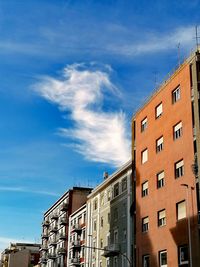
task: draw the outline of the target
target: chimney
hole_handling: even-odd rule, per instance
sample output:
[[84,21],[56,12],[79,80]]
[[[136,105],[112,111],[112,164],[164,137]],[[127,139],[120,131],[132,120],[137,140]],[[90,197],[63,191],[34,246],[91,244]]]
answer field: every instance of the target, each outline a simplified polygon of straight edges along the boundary
[[109,175],[108,176],[108,172],[104,172],[103,175],[103,179],[106,180],[107,179]]

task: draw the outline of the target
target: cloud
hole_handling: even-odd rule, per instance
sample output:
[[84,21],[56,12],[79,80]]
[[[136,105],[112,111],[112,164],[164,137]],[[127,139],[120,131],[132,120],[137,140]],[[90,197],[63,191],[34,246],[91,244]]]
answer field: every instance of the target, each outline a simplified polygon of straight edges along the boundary
[[38,83],[34,85],[34,89],[38,91],[43,97],[49,101],[58,105],[61,110],[70,112],[70,118],[74,122],[74,126],[70,128],[60,129],[60,133],[67,138],[72,138],[74,142],[74,149],[83,155],[87,160],[98,162],[108,163],[114,166],[119,166],[130,158],[130,141],[127,135],[127,125],[125,113],[118,111],[105,111],[104,107],[106,95],[110,94],[113,99],[117,97],[120,93],[110,80],[110,70],[109,66],[99,68],[93,63],[86,67],[84,64],[75,64],[67,66],[64,70],[61,79],[57,79],[50,77],[45,77]]
[[54,192],[39,190],[33,190],[23,187],[16,187],[12,186],[14,187],[6,186],[0,186],[0,191],[16,192],[23,193],[39,194],[43,195],[54,196],[59,196],[59,194]]

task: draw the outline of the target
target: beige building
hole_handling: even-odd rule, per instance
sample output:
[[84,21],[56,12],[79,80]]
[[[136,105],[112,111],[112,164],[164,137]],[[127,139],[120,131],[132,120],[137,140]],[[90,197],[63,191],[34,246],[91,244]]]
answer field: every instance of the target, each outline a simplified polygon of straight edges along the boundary
[[41,256],[40,261],[41,267],[67,267],[68,242],[69,215],[75,211],[80,208],[84,204],[85,204],[87,199],[87,195],[91,192],[91,188],[73,187],[74,188],[68,191],[55,203],[46,211],[44,215],[42,235],[42,239]]
[[86,260],[85,261],[85,266],[90,267],[124,267],[131,266],[132,261],[133,241],[133,219],[130,215],[130,212],[132,204],[132,163],[130,161],[110,176],[105,173],[104,180],[100,185],[96,187],[88,197],[87,206],[87,218],[88,224],[86,236],[87,238],[87,243],[85,249]]

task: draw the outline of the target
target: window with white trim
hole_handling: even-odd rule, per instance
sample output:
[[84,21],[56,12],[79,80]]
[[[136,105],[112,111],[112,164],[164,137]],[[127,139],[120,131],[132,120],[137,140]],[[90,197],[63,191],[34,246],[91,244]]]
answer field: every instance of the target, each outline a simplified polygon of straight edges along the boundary
[[175,163],[175,178],[178,178],[184,175],[184,163],[183,159]]
[[144,217],[142,220],[142,232],[147,232],[149,229],[149,217],[147,216],[148,217]]
[[188,245],[181,245],[183,246],[179,246],[178,251],[179,262],[179,266],[184,265],[184,266],[189,264],[189,256],[188,249]]
[[106,267],[110,267],[110,259],[108,257],[106,260]]
[[177,88],[172,91],[172,102],[173,104],[177,102],[181,97],[180,84]]
[[116,257],[114,257],[114,263],[113,267],[118,267],[118,258]]
[[127,188],[127,177],[123,178],[121,183],[122,187],[122,192],[124,192]]
[[162,151],[163,149],[163,143],[164,141],[163,136],[161,137],[160,138],[156,140],[156,152],[158,153]]
[[119,183],[116,183],[114,186],[114,197],[118,196],[119,194]]
[[150,255],[143,255],[142,258],[142,267],[150,267]]
[[165,185],[164,172],[165,171],[162,171],[158,173],[157,176],[157,188],[160,188],[164,186]]
[[182,122],[180,122],[176,124],[173,128],[173,136],[174,140],[175,140],[181,137],[182,135]]
[[182,220],[180,219],[186,218],[186,201],[184,200],[176,204],[177,216],[177,220]]
[[141,160],[142,164],[143,164],[148,161],[148,149],[147,148],[141,152]]
[[158,226],[160,227],[166,225],[166,210],[164,209],[160,211],[158,211]]
[[145,117],[141,122],[141,132],[145,131],[147,127],[147,117]]
[[159,266],[162,267],[167,267],[167,250],[162,250],[164,251],[160,251],[159,254]]
[[155,115],[156,119],[160,117],[161,117],[162,113],[163,113],[163,109],[162,102],[157,106],[156,105],[155,111]]
[[148,195],[148,181],[145,181],[142,185],[142,197],[144,197]]

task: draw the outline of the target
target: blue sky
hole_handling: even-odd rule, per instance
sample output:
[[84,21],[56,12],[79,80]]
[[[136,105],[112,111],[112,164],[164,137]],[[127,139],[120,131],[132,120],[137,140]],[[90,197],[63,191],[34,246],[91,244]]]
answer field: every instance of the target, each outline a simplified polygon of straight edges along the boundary
[[72,186],[94,186],[102,180],[102,174],[106,169],[110,173],[130,158],[130,123],[132,115],[152,91],[178,63],[178,46],[180,42],[180,56],[182,60],[195,46],[195,26],[200,24],[199,8],[200,1],[173,0],[142,1],[126,0],[57,0],[0,0],[0,112],[1,116],[0,131],[0,207],[1,214],[0,227],[0,251],[11,241],[29,241],[38,242],[40,238],[42,214],[59,196]]

